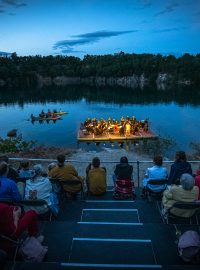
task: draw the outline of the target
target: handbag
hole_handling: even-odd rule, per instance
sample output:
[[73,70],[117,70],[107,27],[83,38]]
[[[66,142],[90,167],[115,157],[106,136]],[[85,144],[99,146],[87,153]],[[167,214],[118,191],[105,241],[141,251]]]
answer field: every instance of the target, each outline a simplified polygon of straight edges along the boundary
[[29,262],[42,262],[48,250],[48,248],[47,246],[43,246],[35,237],[31,236],[31,237],[26,238],[23,242],[19,250],[19,251],[22,256],[24,261]]

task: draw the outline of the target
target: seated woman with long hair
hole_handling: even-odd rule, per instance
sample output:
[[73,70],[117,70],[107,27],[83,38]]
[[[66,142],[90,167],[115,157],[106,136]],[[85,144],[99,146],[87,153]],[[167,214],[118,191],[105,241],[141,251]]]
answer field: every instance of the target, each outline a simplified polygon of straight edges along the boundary
[[136,196],[134,187],[134,183],[132,179],[133,170],[133,166],[128,163],[128,160],[126,156],[122,156],[120,160],[120,163],[116,165],[116,167],[114,171],[113,181],[115,190],[113,196],[114,199],[124,199],[133,198],[133,200]]

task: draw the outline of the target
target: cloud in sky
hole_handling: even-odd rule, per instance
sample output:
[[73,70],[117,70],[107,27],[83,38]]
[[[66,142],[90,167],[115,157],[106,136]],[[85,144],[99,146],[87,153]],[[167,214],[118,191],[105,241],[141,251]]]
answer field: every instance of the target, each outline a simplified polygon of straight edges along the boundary
[[75,35],[71,36],[76,38],[77,39],[63,40],[59,41],[54,44],[53,48],[54,50],[59,49],[61,49],[62,53],[80,52],[81,51],[77,51],[72,47],[76,46],[88,44],[92,44],[100,41],[101,39],[108,38],[115,36],[117,36],[130,33],[137,32],[138,30],[117,31],[109,31],[103,30],[101,31],[96,31],[94,32],[77,35]]
[[179,5],[178,3],[174,2],[168,5],[162,10],[159,12],[155,13],[154,17],[155,15],[155,17],[163,15],[167,13],[170,13],[174,11]]
[[1,0],[0,3],[7,5],[9,5],[19,8],[17,7],[22,7],[27,5],[27,4],[22,2],[18,0]]
[[187,29],[187,27],[176,27],[172,28],[168,28],[156,30],[152,31],[155,33],[164,33],[168,32],[179,31]]
[[0,51],[0,55],[7,56],[11,55],[11,53],[7,52]]
[[142,1],[143,8],[147,8],[152,6],[152,2],[149,0],[142,0],[141,3]]
[[27,6],[27,4],[18,0],[0,0],[0,13],[2,13],[6,12],[6,10],[10,7],[19,8]]

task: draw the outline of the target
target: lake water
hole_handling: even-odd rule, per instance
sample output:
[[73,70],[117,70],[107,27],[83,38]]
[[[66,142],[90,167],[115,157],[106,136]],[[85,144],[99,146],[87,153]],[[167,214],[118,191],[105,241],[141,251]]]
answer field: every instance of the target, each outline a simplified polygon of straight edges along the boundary
[[[97,150],[103,147],[114,147],[109,143],[102,143],[99,147],[92,143],[90,145],[83,143],[77,144],[77,132],[81,122],[84,122],[86,118],[90,117],[103,118],[108,119],[108,117],[119,119],[123,116],[135,116],[139,121],[148,117],[152,131],[164,137],[171,137],[176,143],[175,149],[182,149],[186,151],[190,151],[190,143],[200,143],[200,95],[198,90],[191,89],[172,91],[157,91],[150,89],[144,91],[121,88],[103,88],[99,89],[86,87],[68,87],[64,89],[54,89],[56,88],[44,89],[20,90],[20,95],[17,90],[0,90],[0,137],[5,138],[8,131],[17,127],[18,134],[22,134],[23,138],[29,140],[35,140],[39,143],[48,145],[59,146],[63,146],[71,148],[82,148],[90,150]],[[61,109],[70,113],[62,117],[63,120],[41,124],[38,122],[31,123],[30,118],[31,113],[38,115],[42,110],[55,109]]]

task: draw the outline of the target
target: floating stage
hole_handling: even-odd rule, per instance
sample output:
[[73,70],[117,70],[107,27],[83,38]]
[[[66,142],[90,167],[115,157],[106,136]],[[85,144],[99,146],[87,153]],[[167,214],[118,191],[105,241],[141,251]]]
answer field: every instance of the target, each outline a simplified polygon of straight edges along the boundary
[[93,133],[89,133],[85,130],[79,130],[78,133],[77,138],[78,142],[101,142],[108,141],[113,142],[117,141],[118,142],[136,140],[155,139],[159,136],[150,131],[146,132],[142,131],[140,131],[133,135],[134,134],[127,135],[129,136],[117,134],[106,132],[101,135],[96,135]]

